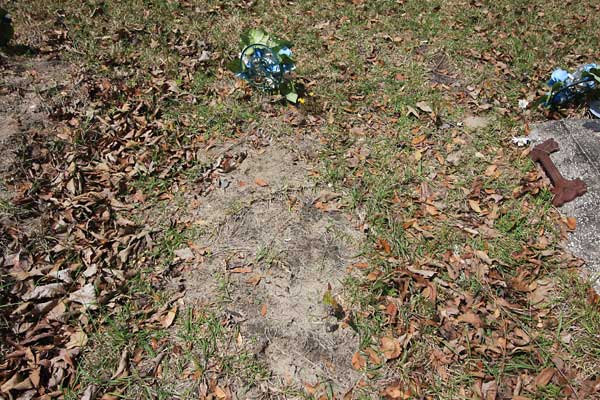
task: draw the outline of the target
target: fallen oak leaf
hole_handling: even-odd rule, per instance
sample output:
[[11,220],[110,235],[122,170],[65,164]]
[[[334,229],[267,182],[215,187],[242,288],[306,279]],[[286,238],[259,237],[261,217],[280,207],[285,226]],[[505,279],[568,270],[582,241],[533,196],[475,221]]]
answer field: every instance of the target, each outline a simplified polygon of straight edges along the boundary
[[358,352],[355,352],[353,356],[351,361],[352,365],[355,370],[361,370],[365,368],[366,366],[366,361],[364,357]]
[[399,341],[393,338],[389,337],[382,337],[380,340],[381,350],[386,360],[392,360],[398,358],[402,352],[402,348],[400,345]]
[[547,367],[541,371],[535,379],[534,382],[536,388],[544,387],[545,386],[549,383],[556,372],[556,369],[553,367]]
[[82,304],[86,309],[92,309],[96,308],[97,301],[96,298],[96,294],[95,289],[93,284],[89,283],[84,286],[80,289],[70,294],[69,299],[74,302]]
[[1,386],[0,387],[0,392],[5,393],[9,393],[10,390],[21,391],[31,389],[33,388],[33,384],[28,376],[26,379],[21,380],[19,373],[15,373],[12,377]]
[[111,381],[117,378],[126,376],[128,375],[128,371],[127,371],[129,363],[129,353],[127,349],[126,348],[122,351],[117,370],[111,377]]
[[255,180],[255,184],[261,187],[265,187],[269,185],[268,182],[263,179],[259,178],[256,178]]
[[172,309],[167,312],[160,320],[161,326],[166,329],[170,327],[173,323],[176,317],[178,309],[178,308],[176,304]]
[[482,214],[482,211],[479,204],[479,201],[469,199],[468,202],[471,209],[479,214]]
[[67,349],[79,348],[83,347],[87,344],[88,340],[88,336],[82,330],[78,330],[70,336],[70,339],[66,346]]
[[56,297],[65,293],[64,283],[54,283],[52,284],[35,287],[32,291],[22,296],[22,299],[26,301],[43,299],[52,298]]
[[437,272],[436,271],[428,270],[418,269],[412,266],[408,266],[407,269],[407,270],[411,272],[422,276],[426,278],[430,278],[434,276]]

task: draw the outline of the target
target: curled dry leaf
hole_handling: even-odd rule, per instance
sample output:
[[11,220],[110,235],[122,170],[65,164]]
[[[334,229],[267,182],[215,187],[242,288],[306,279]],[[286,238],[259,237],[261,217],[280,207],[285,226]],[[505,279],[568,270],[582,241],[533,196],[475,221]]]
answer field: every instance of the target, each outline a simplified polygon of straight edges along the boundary
[[544,369],[543,369],[536,377],[534,381],[535,387],[538,388],[548,385],[552,378],[556,372],[556,369],[552,367],[548,367]]
[[351,361],[352,365],[355,370],[361,370],[365,368],[366,366],[366,361],[364,357],[358,352],[355,352],[353,356]]
[[70,340],[67,344],[66,348],[68,349],[79,348],[83,347],[87,344],[88,340],[88,336],[81,330],[77,331],[71,335]]
[[80,289],[70,294],[69,299],[74,302],[82,304],[86,308],[91,308],[91,309],[95,308],[97,300],[96,299],[96,294],[95,289],[93,284],[89,283]]
[[111,376],[111,380],[113,380],[128,375],[129,357],[129,353],[127,349],[126,348],[122,351],[121,355],[117,369],[113,375]]
[[269,185],[267,181],[263,179],[259,178],[256,178],[255,180],[255,184],[261,187],[265,187]]
[[386,400],[406,400],[412,398],[412,395],[410,389],[406,390],[399,384],[393,384],[384,389],[383,395]]
[[424,112],[428,113],[432,113],[433,111],[433,110],[429,104],[423,101],[421,101],[416,103],[416,107],[423,111]]
[[380,339],[381,350],[387,361],[388,360],[392,360],[398,358],[402,352],[402,348],[398,340],[390,337],[384,337]]
[[30,292],[26,294],[21,298],[26,301],[43,299],[54,298],[65,293],[64,283],[54,283],[36,287]]
[[174,306],[174,307],[169,310],[166,314],[161,317],[160,322],[162,327],[166,329],[170,327],[173,323],[176,317],[176,316],[178,309],[177,305]]

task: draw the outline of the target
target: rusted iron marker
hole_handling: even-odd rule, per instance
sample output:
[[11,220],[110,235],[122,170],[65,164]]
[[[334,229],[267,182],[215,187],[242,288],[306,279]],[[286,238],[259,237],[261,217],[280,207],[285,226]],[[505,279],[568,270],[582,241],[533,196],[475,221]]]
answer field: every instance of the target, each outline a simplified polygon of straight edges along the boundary
[[588,188],[585,183],[579,178],[571,180],[565,179],[555,165],[549,155],[559,150],[559,144],[553,139],[549,139],[544,142],[534,147],[530,154],[531,159],[535,162],[539,162],[552,183],[553,187],[552,191],[554,195],[552,202],[554,206],[558,207],[586,193]]

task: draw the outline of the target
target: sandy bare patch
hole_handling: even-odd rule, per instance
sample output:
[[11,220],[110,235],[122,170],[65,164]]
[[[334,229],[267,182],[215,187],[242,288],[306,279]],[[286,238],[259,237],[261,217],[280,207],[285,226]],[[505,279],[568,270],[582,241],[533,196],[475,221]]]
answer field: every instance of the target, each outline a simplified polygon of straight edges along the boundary
[[[56,127],[56,122],[52,121],[50,111],[54,103],[48,103],[60,101],[64,91],[72,89],[71,75],[67,73],[67,67],[58,61],[39,57],[17,57],[2,59],[0,65],[0,201],[9,204],[17,192],[14,186],[15,178],[24,173],[23,163],[34,162],[36,157],[43,157],[39,149],[27,145],[29,138],[35,135],[42,136]],[[38,218],[29,218],[20,223],[21,228],[31,231],[38,228]],[[0,211],[0,222],[11,215]]]
[[[280,144],[273,144],[265,148],[256,149],[248,146],[234,150],[247,156],[236,169],[221,180],[220,187],[204,198],[190,199],[188,211],[204,230],[194,247],[204,253],[203,262],[198,263],[185,274],[186,303],[198,307],[221,303],[223,313],[228,314],[239,323],[243,342],[260,358],[264,360],[280,385],[301,387],[303,383],[330,382],[336,391],[341,393],[353,386],[361,376],[352,369],[351,359],[358,346],[358,337],[351,329],[340,322],[323,303],[323,296],[330,284],[334,294],[340,294],[347,266],[356,261],[362,237],[348,217],[336,210],[339,205],[337,195],[315,185],[308,175],[309,167],[299,154]],[[229,282],[224,294],[222,280]]]

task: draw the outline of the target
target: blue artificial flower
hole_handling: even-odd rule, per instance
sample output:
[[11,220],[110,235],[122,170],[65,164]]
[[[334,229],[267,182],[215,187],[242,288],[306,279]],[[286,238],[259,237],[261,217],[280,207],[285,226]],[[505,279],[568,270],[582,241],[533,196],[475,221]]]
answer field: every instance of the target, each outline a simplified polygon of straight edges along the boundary
[[587,72],[588,72],[592,69],[594,69],[598,68],[597,65],[598,64],[593,63],[583,66],[582,69]]
[[281,70],[279,65],[277,64],[273,64],[275,65],[269,65],[266,70],[272,73],[279,73]]
[[292,51],[287,47],[283,47],[278,51],[278,55],[284,55],[288,57],[291,57],[292,55]]
[[230,63],[229,68],[239,77],[245,80],[256,89],[263,91],[271,92],[279,89],[280,93],[293,103],[298,99],[293,82],[289,81],[290,77],[285,75],[296,68],[291,58],[292,52],[288,43],[273,37],[261,30],[253,29],[241,35],[243,48],[239,56],[241,63],[237,65],[234,63]]
[[575,97],[575,93],[569,89],[565,89],[558,92],[554,94],[550,100],[550,103],[554,105],[563,105],[568,103]]
[[[583,81],[582,85],[585,86],[590,89],[594,89],[596,85],[595,79],[593,77],[587,76],[589,77],[584,78],[584,83]],[[596,69],[597,67],[598,69],[597,64],[593,63],[580,67],[578,72],[581,71],[589,72],[592,69]]]
[[547,83],[547,85],[551,87],[555,85],[555,84],[559,82],[566,83],[570,76],[568,72],[564,70],[559,68],[554,71],[553,72],[550,79]]

